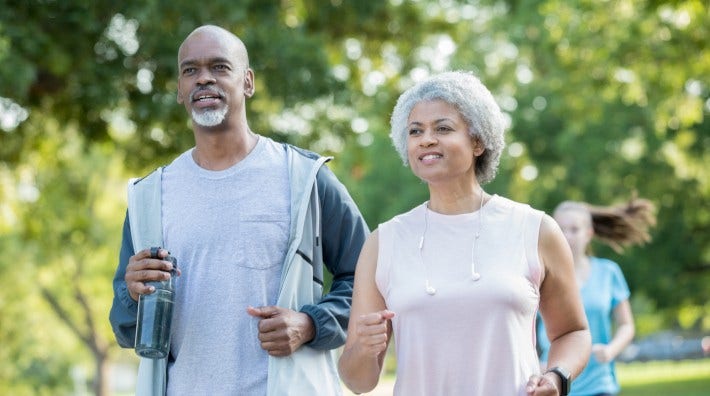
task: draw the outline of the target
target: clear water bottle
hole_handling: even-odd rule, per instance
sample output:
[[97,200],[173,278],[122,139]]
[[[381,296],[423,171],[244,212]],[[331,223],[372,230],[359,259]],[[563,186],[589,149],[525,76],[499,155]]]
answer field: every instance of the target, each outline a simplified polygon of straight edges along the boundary
[[[164,281],[146,282],[156,288],[153,293],[139,296],[138,306],[135,350],[138,355],[145,358],[158,359],[167,357],[170,346],[170,331],[173,311],[175,287],[175,282],[177,278],[177,260],[170,255],[162,259],[171,262],[173,266],[170,279]],[[158,259],[156,248],[152,248],[151,253],[156,252],[151,256]]]

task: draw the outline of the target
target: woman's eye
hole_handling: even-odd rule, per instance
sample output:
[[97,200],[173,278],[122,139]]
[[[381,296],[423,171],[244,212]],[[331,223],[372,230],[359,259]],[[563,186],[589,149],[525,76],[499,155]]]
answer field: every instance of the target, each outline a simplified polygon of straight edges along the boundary
[[409,131],[409,135],[416,135],[422,132],[420,131],[422,130],[414,129],[410,129]]

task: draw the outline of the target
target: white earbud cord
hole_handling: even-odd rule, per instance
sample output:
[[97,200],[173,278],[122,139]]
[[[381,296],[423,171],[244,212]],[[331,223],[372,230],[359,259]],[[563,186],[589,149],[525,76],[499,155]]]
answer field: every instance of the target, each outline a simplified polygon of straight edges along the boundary
[[[484,201],[484,193],[481,187],[480,191],[481,195],[481,199],[478,213],[479,217],[478,225],[471,248],[471,277],[472,281],[478,281],[481,277],[480,273],[476,272],[475,267],[475,263],[478,256],[478,249],[477,247],[483,226],[483,218],[482,209]],[[424,229],[420,239],[418,248],[420,261],[424,267],[425,273],[425,289],[426,293],[432,296],[436,294],[436,289],[431,284],[429,278],[429,270],[428,265],[424,262],[422,253],[426,234],[428,227],[428,207],[429,203],[425,203]]]
[[471,252],[471,278],[473,281],[477,281],[482,277],[475,269],[475,262],[478,256],[477,253],[479,242],[479,240],[483,226],[483,215],[482,210],[484,199],[484,191],[480,187],[481,199],[478,214],[479,219],[477,228],[472,245]]

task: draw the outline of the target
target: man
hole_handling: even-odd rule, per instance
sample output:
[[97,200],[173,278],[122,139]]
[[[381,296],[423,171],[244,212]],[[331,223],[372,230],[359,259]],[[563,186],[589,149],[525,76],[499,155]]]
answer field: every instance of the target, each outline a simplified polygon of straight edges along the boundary
[[[255,134],[248,126],[245,105],[254,92],[254,73],[249,67],[248,52],[239,38],[220,27],[208,25],[195,29],[179,47],[178,103],[183,104],[191,117],[196,146],[144,179],[129,183],[129,208],[124,225],[123,241],[114,283],[114,298],[110,319],[120,346],[134,347],[138,295],[154,291],[146,282],[168,279],[171,263],[151,256],[150,246],[164,246],[157,257],[175,256],[181,275],[177,280],[170,347],[165,369],[155,363],[150,378],[156,393],[163,393],[162,382],[167,372],[167,394],[254,395],[331,395],[340,393],[333,349],[344,343],[350,308],[354,269],[362,245],[369,231],[359,211],[344,187],[324,164],[327,158]],[[330,292],[322,297],[322,262],[334,276]]]

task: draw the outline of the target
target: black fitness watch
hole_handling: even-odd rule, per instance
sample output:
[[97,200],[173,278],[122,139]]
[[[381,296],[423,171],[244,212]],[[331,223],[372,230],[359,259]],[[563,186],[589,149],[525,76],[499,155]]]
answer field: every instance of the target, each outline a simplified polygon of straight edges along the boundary
[[560,395],[563,396],[568,396],[570,389],[571,376],[569,372],[561,367],[557,366],[550,369],[544,373],[553,373],[557,375],[561,380],[561,384]]

